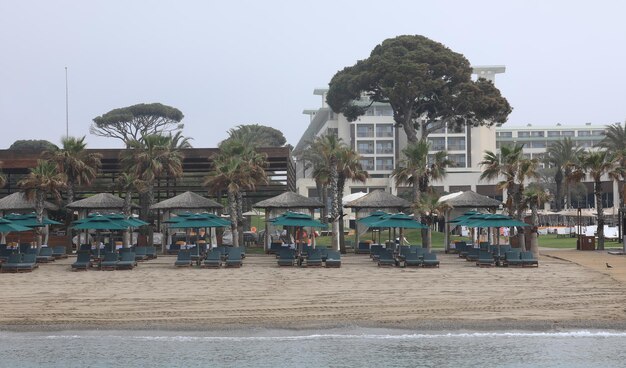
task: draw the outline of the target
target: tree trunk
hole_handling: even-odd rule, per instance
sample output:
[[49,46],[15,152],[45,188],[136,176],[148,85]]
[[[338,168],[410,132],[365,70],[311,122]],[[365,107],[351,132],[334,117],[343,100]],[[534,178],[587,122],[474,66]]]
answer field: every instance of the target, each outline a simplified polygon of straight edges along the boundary
[[530,250],[535,258],[538,258],[539,254],[538,249],[538,238],[537,227],[533,225],[530,236]]
[[426,247],[429,254],[432,250],[432,231],[430,227],[430,226],[426,229],[422,229],[423,232],[425,230],[427,234],[426,235],[427,243]]
[[231,226],[232,246],[237,247],[239,246],[238,242],[237,219],[237,210],[236,195],[234,192],[228,191],[229,213],[231,222]]
[[328,221],[329,210],[328,206],[327,193],[327,186],[325,185],[321,185],[320,199],[323,205],[321,209],[321,219],[322,223],[327,223]]
[[342,175],[338,175],[337,187],[338,189],[337,191],[339,203],[338,209],[339,225],[338,229],[339,243],[340,254],[346,254],[345,238],[344,231],[344,220],[343,205],[342,200],[344,193],[345,179]]
[[243,197],[241,192],[237,192],[236,198],[237,204],[237,219],[238,241],[238,246],[244,243],[244,238],[243,234],[244,230],[243,225],[244,227],[243,219],[244,221],[243,214]]
[[[35,204],[36,218],[39,224],[43,223],[43,213],[44,209],[45,201],[47,194],[44,190],[37,189],[35,194],[36,196]],[[42,242],[42,231],[43,227],[39,226],[35,228],[36,238],[36,242],[38,250],[41,248]]]
[[563,195],[562,191],[563,181],[563,174],[561,169],[559,168],[556,173],[555,176],[556,191],[555,196],[556,212],[561,211],[563,208]]
[[331,155],[329,164],[330,172],[329,184],[331,199],[331,210],[330,217],[332,221],[333,225],[332,239],[333,249],[339,251],[339,223],[338,225],[339,217],[339,203],[337,183],[338,179],[337,168],[337,159],[336,155]]
[[602,202],[602,192],[601,183],[599,179],[595,181],[594,188],[595,197],[596,201],[597,221],[597,235],[598,239],[597,250],[604,250],[604,218]]
[[75,184],[73,182],[69,181],[67,183],[67,202],[68,204],[73,202],[74,200],[75,193],[74,188]]

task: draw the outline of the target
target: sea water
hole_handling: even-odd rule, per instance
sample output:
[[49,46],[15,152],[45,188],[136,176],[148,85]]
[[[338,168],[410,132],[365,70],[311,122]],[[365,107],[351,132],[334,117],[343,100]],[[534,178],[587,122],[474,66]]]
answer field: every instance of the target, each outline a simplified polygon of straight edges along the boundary
[[272,330],[237,331],[224,333],[141,331],[76,331],[54,332],[0,332],[0,367],[274,367],[540,367],[626,367],[626,332],[618,331],[514,332],[424,332],[355,328],[348,330],[292,331]]

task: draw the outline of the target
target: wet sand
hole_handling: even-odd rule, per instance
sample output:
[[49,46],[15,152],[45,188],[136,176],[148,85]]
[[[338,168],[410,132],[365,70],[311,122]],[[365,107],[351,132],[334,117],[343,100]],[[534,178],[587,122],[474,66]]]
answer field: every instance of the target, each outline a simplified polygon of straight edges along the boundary
[[[441,268],[380,268],[365,255],[345,255],[340,269],[312,268],[279,268],[273,256],[249,255],[240,269],[174,268],[175,257],[167,256],[141,263],[133,271],[102,271],[70,272],[71,258],[43,265],[30,274],[0,274],[0,311],[0,329],[22,330],[71,329],[166,329],[215,330],[247,328],[318,328],[350,326],[430,329],[485,329],[626,328],[626,256],[616,256],[603,252],[581,252],[573,250],[542,250],[539,268],[479,268],[455,255],[439,254]],[[614,267],[606,268],[606,261]]]

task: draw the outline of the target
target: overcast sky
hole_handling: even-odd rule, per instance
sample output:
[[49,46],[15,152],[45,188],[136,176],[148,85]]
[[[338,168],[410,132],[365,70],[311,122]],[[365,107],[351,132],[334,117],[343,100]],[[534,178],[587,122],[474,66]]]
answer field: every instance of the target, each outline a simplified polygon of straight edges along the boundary
[[335,72],[368,56],[373,48],[387,38],[405,34],[422,34],[466,56],[473,65],[506,65],[506,73],[497,76],[496,84],[514,108],[507,125],[608,124],[626,120],[626,5],[621,1],[392,1],[311,1],[305,6],[302,1],[51,1],[1,0],[0,5],[0,150],[18,139],[45,139],[57,144],[65,133],[65,66],[69,75],[69,135],[86,136],[90,147],[121,147],[118,140],[95,137],[88,132],[92,119],[112,109],[140,103],[159,102],[179,108],[184,113],[185,135],[193,137],[195,147],[213,147],[227,135],[227,130],[240,124],[261,123],[283,131],[289,143],[295,145],[310,121],[301,110],[320,107],[321,98],[312,94],[314,88],[326,86]]

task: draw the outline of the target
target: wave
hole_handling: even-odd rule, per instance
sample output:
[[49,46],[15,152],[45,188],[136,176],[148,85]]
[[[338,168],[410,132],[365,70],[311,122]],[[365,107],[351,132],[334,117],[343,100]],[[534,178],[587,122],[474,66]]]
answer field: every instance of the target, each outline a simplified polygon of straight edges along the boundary
[[[71,340],[80,339],[101,339],[105,338],[126,340],[143,341],[182,342],[195,342],[228,341],[232,342],[245,341],[274,341],[339,340],[409,340],[432,339],[472,339],[479,338],[490,339],[513,338],[626,338],[626,332],[616,331],[597,331],[579,330],[577,331],[543,332],[475,332],[449,333],[417,333],[387,334],[366,333],[358,334],[353,333],[307,334],[287,336],[283,335],[239,336],[161,335],[147,334],[138,335],[128,334],[122,335],[102,333],[68,334],[21,336],[26,339],[30,338],[59,339]],[[0,334],[0,339],[6,338],[15,339],[15,335]]]

